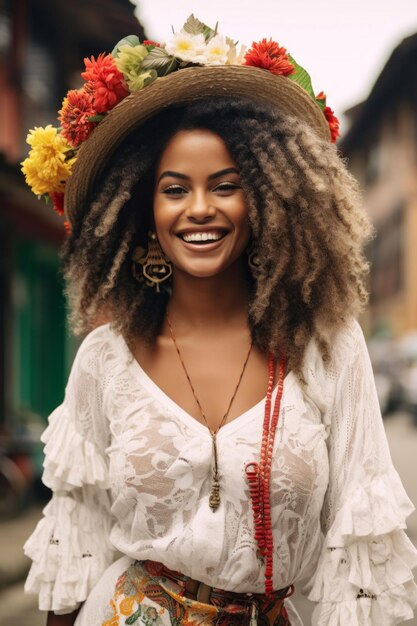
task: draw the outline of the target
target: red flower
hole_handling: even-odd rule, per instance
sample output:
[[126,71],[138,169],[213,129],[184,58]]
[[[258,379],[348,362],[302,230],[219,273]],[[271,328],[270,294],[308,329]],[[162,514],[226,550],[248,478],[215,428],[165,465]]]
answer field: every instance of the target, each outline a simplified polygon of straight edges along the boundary
[[268,70],[274,74],[287,76],[293,74],[296,70],[290,61],[285,48],[280,46],[270,38],[269,41],[264,37],[260,42],[253,42],[252,47],[245,55],[245,65],[263,68]]
[[338,119],[334,114],[334,111],[330,107],[326,106],[324,109],[324,114],[328,123],[330,130],[331,136],[331,140],[334,144],[338,136],[340,136],[340,123]]
[[68,236],[72,233],[72,229],[71,225],[69,221],[64,221],[64,226],[66,233],[67,237]]
[[52,192],[54,193],[49,193],[50,198],[53,204],[54,209],[59,215],[63,215],[64,213],[64,194],[60,192]]
[[144,40],[143,43],[143,45],[148,46],[153,46],[160,47],[160,44],[151,40]]
[[123,74],[119,71],[111,54],[101,53],[95,60],[92,55],[91,59],[85,58],[84,60],[86,71],[81,74],[84,79],[90,83],[94,93],[93,103],[95,110],[99,113],[105,113],[111,109],[129,94],[125,84]]
[[77,90],[70,90],[64,99],[61,110],[59,112],[59,119],[62,129],[61,133],[71,146],[76,147],[81,143],[86,140],[97,124],[89,121],[89,118],[97,114],[93,106],[93,97],[90,90],[85,88]]
[[321,101],[324,105],[323,112],[328,123],[330,131],[332,143],[335,143],[337,138],[340,134],[339,130],[340,128],[340,123],[338,119],[334,114],[334,111],[330,107],[326,106],[326,94],[322,91],[316,95],[316,100]]

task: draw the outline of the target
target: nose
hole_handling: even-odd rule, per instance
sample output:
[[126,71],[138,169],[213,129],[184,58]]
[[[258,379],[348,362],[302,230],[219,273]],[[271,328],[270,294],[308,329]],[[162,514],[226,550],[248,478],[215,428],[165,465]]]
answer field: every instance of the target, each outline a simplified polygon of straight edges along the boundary
[[196,191],[195,193],[191,194],[186,213],[188,218],[193,221],[200,223],[204,223],[209,221],[216,215],[216,208],[210,201],[207,194],[202,191]]

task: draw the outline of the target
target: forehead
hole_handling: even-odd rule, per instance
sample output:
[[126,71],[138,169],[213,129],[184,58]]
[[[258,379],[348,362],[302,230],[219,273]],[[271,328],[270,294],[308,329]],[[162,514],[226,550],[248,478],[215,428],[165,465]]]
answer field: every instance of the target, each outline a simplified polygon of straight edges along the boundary
[[157,170],[160,173],[168,169],[182,172],[181,168],[191,168],[209,169],[213,167],[220,169],[227,166],[234,166],[234,162],[231,155],[222,138],[217,134],[205,129],[198,129],[194,130],[182,130],[176,133],[170,140],[166,146],[160,157]]

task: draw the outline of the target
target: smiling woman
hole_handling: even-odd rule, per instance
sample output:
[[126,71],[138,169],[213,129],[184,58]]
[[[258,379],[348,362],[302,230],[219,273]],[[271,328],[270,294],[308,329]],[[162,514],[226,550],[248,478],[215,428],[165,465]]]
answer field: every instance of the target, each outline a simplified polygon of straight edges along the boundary
[[[404,533],[405,519],[413,508],[390,461],[364,338],[355,317],[366,300],[366,265],[361,249],[370,232],[356,181],[350,176],[329,139],[337,135],[337,121],[321,96],[315,97],[305,71],[276,42],[263,40],[243,57],[232,42],[191,17],[182,35],[166,46],[122,44],[118,79],[110,58],[88,62],[88,74],[98,80],[101,105],[104,69],[112,66],[111,81],[133,81],[138,55],[150,64],[140,65],[140,90],[124,97],[121,84],[112,96],[123,100],[101,121],[81,148],[65,190],[65,206],[71,229],[62,253],[74,329],[89,332],[77,354],[62,405],[55,410],[43,438],[46,453],[44,481],[55,492],[43,519],[25,547],[34,562],[25,589],[40,593],[40,608],[49,611],[48,625],[111,626],[140,623],[164,626],[300,626],[302,622],[289,598],[297,584],[315,601],[314,626],[390,626],[412,616],[416,590],[411,572],[417,554]],[[29,161],[24,167],[34,180],[43,174]],[[75,132],[68,118],[65,132]],[[104,314],[111,322],[98,325]],[[89,98],[94,81],[83,95]]]
[[157,168],[157,182],[154,193],[154,218],[156,233],[161,247],[172,262],[176,281],[186,274],[197,277],[210,277],[225,271],[229,281],[243,276],[244,252],[250,239],[250,229],[246,204],[237,169],[222,139],[208,130],[180,131],[170,141],[164,151]]

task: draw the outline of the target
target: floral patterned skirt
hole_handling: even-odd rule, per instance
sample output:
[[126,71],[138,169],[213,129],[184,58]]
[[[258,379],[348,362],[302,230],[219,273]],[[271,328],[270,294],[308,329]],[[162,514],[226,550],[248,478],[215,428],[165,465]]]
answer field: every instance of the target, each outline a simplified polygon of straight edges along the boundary
[[103,626],[123,626],[127,625],[146,626],[271,626],[291,626],[283,602],[292,592],[292,587],[283,589],[270,596],[258,594],[241,594],[213,589],[210,596],[210,605],[185,596],[187,577],[167,569],[163,565],[149,561],[135,561],[122,574],[117,581],[114,595],[110,602]]

